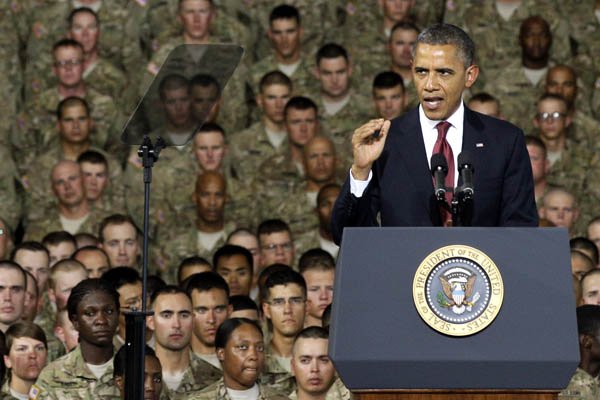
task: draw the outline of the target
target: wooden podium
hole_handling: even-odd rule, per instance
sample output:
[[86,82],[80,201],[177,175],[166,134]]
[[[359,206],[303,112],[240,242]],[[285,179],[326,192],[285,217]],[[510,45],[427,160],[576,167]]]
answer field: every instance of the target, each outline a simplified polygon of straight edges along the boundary
[[[407,400],[556,399],[559,392],[567,386],[579,362],[579,350],[567,231],[560,228],[422,228],[349,228],[345,230],[337,266],[330,336],[330,355],[343,382],[359,400]],[[477,249],[496,265],[503,281],[503,300],[494,321],[479,332],[463,336],[443,333],[430,327],[417,309],[413,295],[413,284],[417,270],[438,249],[455,246]],[[454,258],[441,264],[438,270],[450,274],[463,264]],[[427,294],[430,304],[440,303],[441,290],[431,283],[431,293]],[[468,314],[460,314],[451,321],[468,321]],[[477,259],[467,260],[477,265]]]

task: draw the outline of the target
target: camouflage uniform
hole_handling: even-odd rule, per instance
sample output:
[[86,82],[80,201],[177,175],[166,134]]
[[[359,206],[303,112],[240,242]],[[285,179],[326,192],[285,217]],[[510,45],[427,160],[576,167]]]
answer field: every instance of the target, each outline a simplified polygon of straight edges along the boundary
[[16,0],[0,0],[0,82],[4,94],[0,104],[2,106],[4,118],[14,118],[21,104],[22,99],[20,95],[23,83],[22,70],[19,58],[19,53],[20,37],[18,27],[18,22],[23,12],[22,7]]
[[[45,210],[42,218],[30,221],[26,229],[24,241],[25,240],[41,241],[46,234],[55,231],[65,230],[60,221],[58,208],[54,207]],[[109,215],[105,212],[95,209],[90,206],[90,211],[87,218],[80,227],[76,233],[84,232],[93,234],[95,235],[98,231],[99,225],[103,218]]]
[[87,366],[81,352],[80,346],[77,346],[73,351],[46,366],[41,372],[35,384],[30,391],[30,399],[58,399],[89,400],[96,399],[103,396],[119,396],[118,390],[113,383],[113,366],[111,361],[105,373],[98,379],[93,375]]
[[8,149],[0,144],[0,158],[3,164],[0,170],[0,216],[5,222],[10,230],[14,232],[21,218],[22,212],[22,203],[18,195],[17,188],[17,169],[11,157]]
[[[251,182],[256,174],[262,162],[275,154],[281,150],[273,147],[265,131],[265,126],[263,122],[258,122],[230,139],[229,148],[232,159],[236,166],[240,179],[244,182]],[[283,143],[287,141],[286,136]]]
[[515,60],[496,74],[494,80],[486,83],[484,90],[499,99],[503,115],[506,119],[519,127],[527,134],[533,132],[533,119],[536,114],[536,103],[539,97],[543,94],[545,80],[543,77],[535,86],[529,81],[525,75],[521,60],[520,58]]
[[265,347],[265,361],[263,370],[259,380],[264,385],[280,393],[289,394],[293,392],[296,388],[295,380],[291,373],[279,363],[273,351],[271,342]]
[[467,2],[459,0],[446,0],[443,18],[443,22],[446,23],[455,25],[465,29],[465,14],[466,10],[469,5]]
[[269,157],[262,162],[258,169],[258,175],[260,178],[261,184],[268,188],[273,187],[270,185],[287,185],[294,186],[301,185],[304,180],[304,169],[303,165],[298,166],[292,159],[289,148],[289,142],[284,142],[280,151]]
[[[368,121],[371,116],[371,112],[372,100],[364,96],[351,92],[349,101],[343,108],[333,115],[329,115],[324,111],[321,113],[322,119],[322,126],[321,131],[333,140],[336,147],[336,152],[338,163],[341,169],[349,169],[352,163],[353,156],[351,139],[354,130]],[[317,99],[318,110],[325,110],[321,95]]]
[[222,378],[222,371],[214,367],[191,352],[190,353],[190,364],[186,369],[179,387],[174,391],[170,390],[166,385],[163,385],[163,390],[171,400],[187,399]]
[[590,376],[587,372],[580,368],[577,368],[566,389],[559,393],[558,398],[561,399],[563,398],[571,400],[571,399],[586,400],[598,399],[600,395],[600,383],[597,378]]
[[169,283],[175,283],[178,265],[184,258],[196,255],[211,260],[214,252],[225,243],[227,236],[236,228],[234,224],[230,222],[225,224],[223,236],[218,240],[213,249],[199,248],[198,237],[198,230],[193,226],[187,226],[169,229],[163,229],[160,227],[157,234],[156,247],[153,266],[160,272],[163,279]]
[[[503,69],[513,60],[521,58],[521,49],[518,43],[519,30],[522,22],[530,16],[538,15],[544,18],[550,26],[553,38],[552,46],[550,52],[551,58],[560,62],[565,62],[570,60],[569,26],[561,14],[557,2],[553,0],[523,0],[508,21],[504,20],[496,9],[495,0],[484,0],[480,2],[470,4],[465,12],[466,29],[476,45],[478,63],[481,67],[483,78],[488,78],[498,81],[494,71]],[[481,83],[485,83],[483,79]]]
[[116,67],[108,59],[100,58],[84,72],[83,77],[87,87],[109,96],[116,100],[125,107],[126,110],[134,110],[135,104],[130,104],[135,98],[136,93],[128,93],[125,89],[133,89],[127,85],[127,78],[124,72]]
[[[186,398],[189,400],[231,400],[223,381],[222,377],[220,380],[198,393],[195,393]],[[259,392],[258,400],[288,400],[288,397],[272,390],[268,386],[258,382]]]
[[[349,389],[345,387],[345,386],[338,376],[328,391],[326,395],[325,400],[352,400],[353,396]],[[293,391],[288,397],[292,400],[297,400],[297,391]]]
[[600,137],[600,121],[597,120],[579,110],[575,110],[572,123],[568,128],[567,138],[568,137],[580,143],[585,144],[591,148],[599,148],[598,140]]
[[[313,74],[312,70],[313,66],[306,57],[301,57],[299,65],[293,75],[288,77],[292,80],[293,94],[296,95],[301,95],[305,96],[316,90],[317,81]],[[279,66],[277,61],[275,55],[271,54],[256,63],[250,68],[249,73],[251,80],[249,84],[252,89],[254,95],[259,94],[259,84],[262,77],[269,72],[279,70]]]
[[[43,216],[42,212],[46,209],[57,206],[57,201],[56,197],[52,195],[50,172],[59,161],[64,159],[61,144],[54,140],[53,145],[40,154],[31,165],[27,173],[21,179],[26,195],[26,216],[29,221],[42,218]],[[119,162],[109,154],[97,148],[91,147],[89,149],[97,152],[103,155],[108,161],[109,179],[109,185],[105,190],[101,199],[101,204],[95,204],[96,208],[108,213],[124,212],[124,206],[125,196],[122,181],[123,172]]]

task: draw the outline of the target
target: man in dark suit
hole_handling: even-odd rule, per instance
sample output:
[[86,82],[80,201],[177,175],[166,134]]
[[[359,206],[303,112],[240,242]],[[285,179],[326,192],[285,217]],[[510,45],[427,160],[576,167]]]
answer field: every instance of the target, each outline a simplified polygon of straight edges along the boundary
[[456,166],[458,154],[469,151],[475,171],[473,175],[474,195],[471,224],[475,226],[537,226],[538,218],[535,205],[531,167],[522,131],[510,123],[476,113],[465,107],[462,101],[462,92],[473,85],[480,71],[474,63],[474,44],[465,32],[453,25],[438,24],[424,30],[418,37],[413,58],[413,76],[420,103],[419,107],[392,121],[380,119],[372,120],[355,130],[352,139],[354,157],[351,170],[334,207],[332,224],[335,242],[340,243],[343,228],[347,226],[378,226],[377,213],[383,226],[443,226],[447,220],[436,201],[429,161],[433,153],[444,153],[449,166],[447,186],[455,187],[461,184]]

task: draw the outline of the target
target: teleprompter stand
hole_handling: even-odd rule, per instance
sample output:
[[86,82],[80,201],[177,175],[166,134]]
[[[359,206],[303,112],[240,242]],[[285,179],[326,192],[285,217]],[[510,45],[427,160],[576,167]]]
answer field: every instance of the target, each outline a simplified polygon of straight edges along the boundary
[[[144,187],[142,287],[142,311],[134,310],[126,313],[126,339],[125,398],[129,400],[143,400],[144,394],[146,330],[146,318],[153,313],[147,310],[147,290],[150,198],[152,177],[152,169],[164,147],[186,145],[205,122],[217,119],[216,103],[219,102],[224,89],[242,57],[243,50],[240,46],[228,44],[215,44],[213,45],[181,45],[172,50],[167,59],[156,73],[144,96],[130,117],[122,133],[121,140],[128,145],[140,145],[138,153],[142,163]],[[196,84],[206,99],[199,107],[191,101],[192,82]],[[172,101],[177,109],[175,116],[166,99],[171,91],[181,93],[182,89],[187,89],[188,96],[173,97]]]
[[[345,228],[336,274],[329,353],[344,384],[361,400],[404,399],[456,400],[493,399],[556,399],[557,393],[566,387],[579,362],[579,350],[567,231],[561,228]],[[443,248],[461,245],[477,249],[494,262],[502,277],[504,288],[503,302],[495,319],[481,331],[467,336],[449,336],[431,328],[421,316],[414,300],[415,274],[431,254]],[[434,303],[441,291],[432,289],[430,297]],[[447,271],[455,267],[450,263]]]

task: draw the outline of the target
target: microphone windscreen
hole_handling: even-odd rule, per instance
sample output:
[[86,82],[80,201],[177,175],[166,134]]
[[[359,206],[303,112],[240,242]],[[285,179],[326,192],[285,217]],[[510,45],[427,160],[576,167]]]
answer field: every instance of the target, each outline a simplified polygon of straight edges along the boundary
[[446,170],[448,169],[448,166],[447,161],[445,157],[442,153],[436,153],[432,155],[431,160],[431,167],[432,171],[440,168]]
[[466,165],[470,165],[472,169],[473,165],[471,154],[468,150],[465,150],[458,155],[458,160],[457,158],[459,168],[461,168]]

